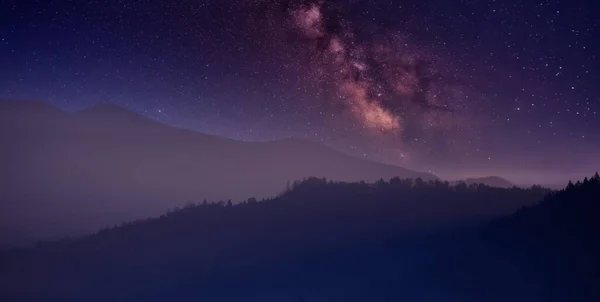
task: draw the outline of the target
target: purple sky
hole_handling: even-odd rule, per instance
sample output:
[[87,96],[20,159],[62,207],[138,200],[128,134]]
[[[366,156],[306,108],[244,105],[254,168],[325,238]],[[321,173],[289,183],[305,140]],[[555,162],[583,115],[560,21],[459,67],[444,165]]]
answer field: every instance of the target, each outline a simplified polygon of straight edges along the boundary
[[0,9],[0,99],[42,100],[68,110],[75,110],[110,101],[165,123],[242,140],[266,140],[296,137],[320,142],[356,156],[435,173],[449,179],[497,174],[517,183],[558,183],[589,175],[600,168],[599,62],[600,40],[598,10],[584,0],[531,2],[516,1],[322,1],[268,0],[246,1],[119,1],[35,2],[27,0],[7,0]]

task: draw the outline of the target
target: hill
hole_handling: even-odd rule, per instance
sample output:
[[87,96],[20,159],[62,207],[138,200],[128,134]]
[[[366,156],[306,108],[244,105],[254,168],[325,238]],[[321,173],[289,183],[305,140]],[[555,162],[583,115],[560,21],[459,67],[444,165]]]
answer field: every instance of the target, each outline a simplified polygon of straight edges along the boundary
[[[428,263],[455,256],[469,250],[462,243],[473,236],[470,231],[465,235],[425,235],[430,233],[471,227],[503,214],[511,213],[524,204],[534,204],[548,192],[540,187],[503,189],[480,185],[451,187],[447,183],[404,180],[398,178],[374,183],[343,183],[312,178],[296,183],[278,197],[262,201],[249,200],[241,204],[215,203],[192,205],[156,218],[132,222],[88,236],[39,245],[32,249],[9,251],[0,256],[0,296],[17,298],[48,297],[58,300],[116,300],[154,301],[162,299],[185,301],[209,300],[214,301],[273,301],[297,301],[295,295],[348,295],[344,301],[361,301],[374,295],[383,295],[380,300],[432,294],[413,286],[416,279],[424,278],[432,283],[432,277],[440,274],[436,268],[432,273]],[[391,288],[404,289],[392,295]],[[378,281],[389,285],[379,289]],[[428,288],[439,288],[434,283]],[[361,277],[371,281],[363,283]]]
[[[131,222],[84,237],[38,245],[34,248],[0,252],[0,297],[2,301],[45,300],[101,301],[112,300],[159,301],[169,300],[186,301],[435,301],[505,301],[528,302],[557,301],[598,301],[600,244],[597,234],[600,194],[600,176],[596,176],[552,193],[539,187],[502,189],[479,185],[460,185],[453,187],[441,182],[426,182],[395,179],[373,183],[337,183],[315,178],[296,183],[279,197],[262,201],[251,199],[241,204],[213,203],[194,205],[168,213],[158,218]],[[487,203],[502,207],[504,215],[491,215]],[[519,204],[528,205],[515,211]]]
[[435,180],[435,176],[398,167],[356,158],[319,144],[300,140],[284,140],[268,142],[243,142],[167,126],[112,104],[105,104],[74,113],[67,113],[44,103],[0,101],[0,167],[0,229],[0,235],[18,229],[23,241],[88,232],[123,221],[158,215],[168,209],[191,201],[196,202],[204,199],[240,201],[250,197],[262,198],[275,195],[285,189],[287,182],[313,176],[342,181],[371,181],[396,177]]

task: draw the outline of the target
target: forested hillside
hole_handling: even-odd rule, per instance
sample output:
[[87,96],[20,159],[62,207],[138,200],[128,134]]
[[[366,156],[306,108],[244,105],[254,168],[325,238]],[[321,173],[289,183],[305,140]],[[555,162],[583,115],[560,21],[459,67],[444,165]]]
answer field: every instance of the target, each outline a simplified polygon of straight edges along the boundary
[[[122,298],[149,301],[176,299],[180,301],[249,301],[281,301],[443,301],[588,301],[597,290],[598,241],[595,230],[600,188],[598,175],[589,180],[571,185],[559,192],[551,192],[540,187],[503,189],[477,185],[450,186],[446,183],[395,179],[373,183],[340,183],[314,178],[293,184],[278,197],[261,201],[251,198],[238,205],[228,202],[205,202],[172,211],[158,218],[137,221],[106,229],[91,236],[41,244],[32,249],[5,251],[1,258],[1,295],[8,301],[19,301],[26,298],[83,299],[90,301]],[[514,205],[529,204],[518,211]],[[493,213],[507,212],[501,217]]]

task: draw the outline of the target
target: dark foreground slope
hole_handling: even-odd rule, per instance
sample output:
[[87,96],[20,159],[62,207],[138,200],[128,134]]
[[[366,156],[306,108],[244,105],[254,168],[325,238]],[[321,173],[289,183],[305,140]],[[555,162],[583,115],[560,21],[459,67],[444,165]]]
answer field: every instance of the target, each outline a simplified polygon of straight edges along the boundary
[[522,277],[529,282],[543,286],[545,301],[600,301],[600,178],[597,173],[594,177],[575,184],[569,183],[567,188],[549,196],[540,204],[534,207],[526,207],[512,215],[495,221],[485,231],[485,241],[494,251],[495,256],[506,261],[519,264]]
[[2,101],[0,105],[0,199],[0,237],[0,247],[7,240],[29,242],[33,239],[91,232],[104,226],[142,217],[156,216],[170,208],[192,201],[211,200],[242,200],[253,196],[259,198],[277,195],[284,189],[287,182],[313,176],[342,181],[371,181],[395,177],[434,180],[432,175],[352,157],[322,145],[302,140],[286,140],[267,142],[246,142],[232,140],[168,126],[138,115],[115,105],[102,105],[74,113],[67,113],[43,103]]
[[535,287],[523,283],[517,265],[506,265],[491,257],[475,226],[502,213],[511,213],[524,204],[533,205],[549,192],[541,188],[521,189],[492,188],[481,185],[449,187],[447,183],[393,179],[389,182],[366,183],[334,183],[312,178],[295,185],[291,190],[276,198],[259,202],[253,200],[237,205],[222,203],[190,206],[153,219],[128,223],[87,237],[45,244],[29,249],[5,251],[0,258],[0,298],[4,301],[245,301],[399,301],[503,301],[499,298],[529,298],[514,301],[539,301]]

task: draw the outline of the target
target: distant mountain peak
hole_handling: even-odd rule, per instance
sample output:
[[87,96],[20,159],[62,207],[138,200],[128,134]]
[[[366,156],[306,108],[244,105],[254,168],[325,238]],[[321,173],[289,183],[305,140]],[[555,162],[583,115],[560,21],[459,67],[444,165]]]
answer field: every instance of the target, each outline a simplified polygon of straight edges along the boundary
[[58,113],[62,112],[62,110],[48,103],[39,101],[33,101],[11,100],[0,100],[0,110],[5,111],[13,111],[17,110],[21,111],[38,112],[49,112]]
[[501,177],[497,176],[485,176],[485,177],[467,178],[466,181],[486,181],[484,180],[493,181],[500,181],[509,182],[509,181]]
[[116,126],[122,127],[124,123],[128,124],[149,125],[158,126],[159,123],[145,116],[114,103],[102,103],[74,113],[76,117],[79,117],[89,121],[104,122],[109,122],[105,126],[112,124]]

